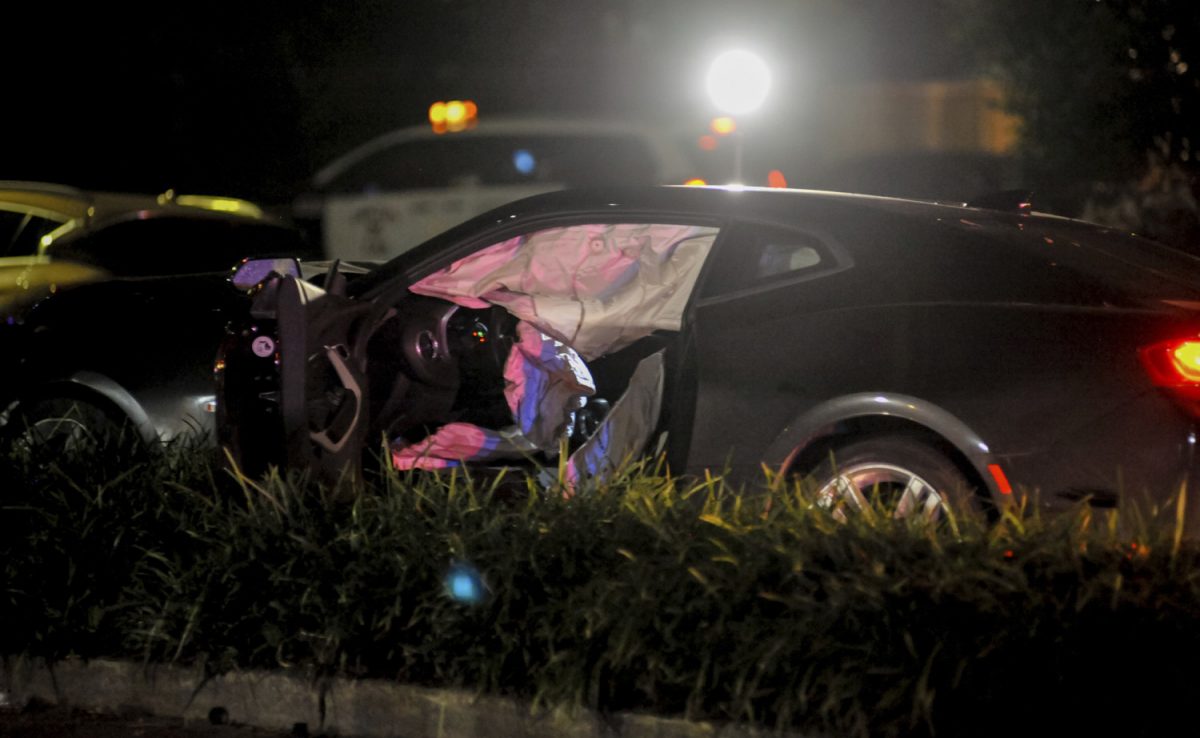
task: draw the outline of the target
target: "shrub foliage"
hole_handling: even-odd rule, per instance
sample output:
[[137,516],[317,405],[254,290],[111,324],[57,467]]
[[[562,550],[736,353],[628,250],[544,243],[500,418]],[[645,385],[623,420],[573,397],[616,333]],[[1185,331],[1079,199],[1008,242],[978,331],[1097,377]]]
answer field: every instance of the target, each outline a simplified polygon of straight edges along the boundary
[[62,460],[24,449],[2,457],[0,652],[56,659],[110,657],[204,665],[211,674],[237,668],[297,668],[308,674],[382,678],[429,686],[453,686],[528,699],[537,707],[582,706],[604,711],[632,710],[845,735],[983,735],[1097,729],[1103,733],[1154,734],[1185,718],[1186,697],[1200,687],[1200,592],[1197,551],[1179,537],[1175,508],[1123,516],[1086,507],[1053,518],[1016,504],[991,522],[965,512],[934,523],[894,520],[881,505],[841,523],[795,482],[766,475],[759,489],[734,489],[718,476],[683,480],[652,465],[631,465],[606,483],[566,496],[524,477],[382,472],[360,489],[322,487],[299,475],[249,480],[216,468],[202,452],[109,444]]

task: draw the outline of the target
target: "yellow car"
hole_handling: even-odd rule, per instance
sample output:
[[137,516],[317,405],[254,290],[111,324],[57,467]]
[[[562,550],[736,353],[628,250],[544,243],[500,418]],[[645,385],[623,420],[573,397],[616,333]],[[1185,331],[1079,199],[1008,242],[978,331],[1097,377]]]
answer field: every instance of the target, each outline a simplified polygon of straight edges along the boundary
[[240,301],[244,293],[230,278],[245,259],[260,259],[269,269],[275,256],[304,256],[307,249],[297,229],[266,215],[251,203],[231,198],[91,193],[54,185],[0,182],[0,438],[35,430],[44,437],[73,438],[76,432],[98,432],[132,423],[144,437],[168,439],[184,433],[208,434],[213,414],[212,360],[226,325],[222,307]]
[[[242,199],[212,196],[178,195],[171,191],[156,195],[84,191],[66,186],[42,183],[0,181],[0,316],[64,287],[113,276],[145,276],[172,273],[190,273],[228,269],[245,253],[225,254],[219,238],[211,238],[212,225],[249,226],[270,220],[257,205]],[[294,251],[297,245],[291,240],[281,250]]]

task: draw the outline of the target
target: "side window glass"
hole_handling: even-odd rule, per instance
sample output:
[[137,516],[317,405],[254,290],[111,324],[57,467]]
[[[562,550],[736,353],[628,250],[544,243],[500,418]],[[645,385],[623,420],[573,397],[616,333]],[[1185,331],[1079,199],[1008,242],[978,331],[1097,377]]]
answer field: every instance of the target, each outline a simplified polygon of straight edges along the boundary
[[713,297],[758,288],[768,288],[775,284],[804,280],[839,271],[849,265],[849,259],[830,238],[810,232],[779,227],[741,224],[719,248],[719,252],[706,280],[703,292],[704,297]]
[[37,253],[41,237],[58,226],[58,222],[21,212],[0,210],[0,256],[29,256]]
[[779,243],[772,242],[765,244],[760,256],[756,276],[760,279],[798,271],[816,266],[822,261],[819,251],[812,246],[806,244],[785,242]]
[[20,254],[13,248],[24,226],[25,222],[29,216],[22,213],[7,211],[0,211],[0,256],[12,256]]

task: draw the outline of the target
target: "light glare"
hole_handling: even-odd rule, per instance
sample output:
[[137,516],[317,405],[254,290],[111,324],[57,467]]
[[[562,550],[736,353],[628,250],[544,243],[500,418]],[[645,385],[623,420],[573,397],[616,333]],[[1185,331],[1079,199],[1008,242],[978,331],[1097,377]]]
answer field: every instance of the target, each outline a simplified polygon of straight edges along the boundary
[[1173,353],[1176,366],[1180,374],[1189,381],[1200,381],[1200,343],[1193,341],[1188,341],[1178,346]]
[[514,152],[513,159],[514,168],[519,172],[527,175],[532,173],[536,166],[536,160],[533,154],[529,151],[525,149],[519,149]]
[[731,114],[747,113],[759,108],[765,100],[770,88],[770,73],[764,61],[753,53],[741,50],[734,50],[722,54],[715,59],[707,75],[707,90],[711,100],[722,111]]
[[486,598],[487,588],[480,573],[470,564],[459,562],[451,566],[443,581],[444,590],[450,598],[460,603],[470,605],[479,604]]
[[436,125],[445,124],[447,116],[447,106],[445,102],[434,102],[430,107],[428,117],[431,124]]
[[732,117],[726,116],[723,116],[712,119],[710,126],[711,130],[718,135],[728,135],[732,133],[736,130],[736,123]]

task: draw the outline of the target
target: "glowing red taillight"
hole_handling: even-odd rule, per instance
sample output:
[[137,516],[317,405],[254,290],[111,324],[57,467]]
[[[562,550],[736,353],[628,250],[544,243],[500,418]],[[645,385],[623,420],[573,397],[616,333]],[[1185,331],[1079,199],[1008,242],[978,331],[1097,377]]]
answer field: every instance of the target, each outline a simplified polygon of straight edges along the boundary
[[1184,402],[1185,407],[1194,414],[1200,416],[1200,337],[1165,341],[1143,348],[1138,352],[1153,384],[1168,391]]
[[1173,365],[1180,376],[1190,382],[1200,381],[1200,341],[1186,341],[1175,348],[1171,353]]
[[1142,349],[1140,353],[1142,360],[1155,384],[1164,387],[1174,387],[1184,384],[1200,384],[1200,338],[1161,342]]

